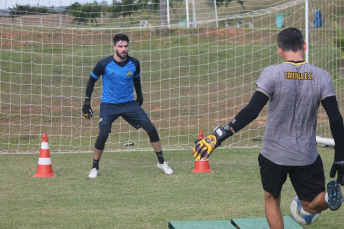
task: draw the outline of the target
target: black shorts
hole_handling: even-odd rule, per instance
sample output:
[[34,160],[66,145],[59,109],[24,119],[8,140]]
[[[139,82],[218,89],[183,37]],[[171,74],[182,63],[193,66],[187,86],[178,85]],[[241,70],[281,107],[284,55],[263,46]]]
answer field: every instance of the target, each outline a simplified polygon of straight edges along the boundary
[[324,175],[323,164],[319,154],[317,158],[314,163],[309,165],[303,166],[288,166],[278,165],[272,162],[266,158],[261,154],[259,154],[258,160],[260,168],[261,179],[264,190],[269,193],[275,198],[279,198],[282,187],[286,180],[288,173],[292,184],[297,195],[300,200],[308,201],[312,201],[318,194],[325,191],[325,179]]
[[129,101],[131,102],[121,104],[101,103],[100,108],[100,115],[99,126],[102,125],[111,125],[117,118],[121,116],[122,117],[131,125],[135,128],[137,129],[141,128],[140,123],[150,122],[149,118],[145,112],[138,104],[136,101]]

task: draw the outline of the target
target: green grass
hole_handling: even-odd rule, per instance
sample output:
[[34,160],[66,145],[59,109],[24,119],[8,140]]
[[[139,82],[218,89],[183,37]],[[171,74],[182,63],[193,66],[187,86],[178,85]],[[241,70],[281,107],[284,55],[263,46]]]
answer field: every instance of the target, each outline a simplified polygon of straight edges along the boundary
[[[259,153],[259,149],[216,150],[209,161],[213,173],[192,173],[194,162],[191,151],[164,151],[165,157],[175,172],[170,177],[155,167],[156,157],[153,152],[129,152],[109,153],[105,152],[101,161],[99,177],[91,180],[87,176],[91,166],[92,154],[56,154],[50,149],[53,171],[58,175],[54,178],[32,178],[37,170],[38,154],[0,155],[0,194],[0,228],[36,228],[150,228],[167,228],[169,221],[200,220],[229,220],[233,218],[264,217],[264,203],[257,159]],[[304,228],[320,229],[325,228],[338,229],[343,227],[342,217],[343,209],[333,212],[329,210],[323,212],[320,218],[313,226]],[[281,206],[283,214],[287,217],[290,203],[295,194],[288,178],[282,192],[282,202]],[[322,156],[327,180],[333,157],[333,149],[319,147],[319,151]]]

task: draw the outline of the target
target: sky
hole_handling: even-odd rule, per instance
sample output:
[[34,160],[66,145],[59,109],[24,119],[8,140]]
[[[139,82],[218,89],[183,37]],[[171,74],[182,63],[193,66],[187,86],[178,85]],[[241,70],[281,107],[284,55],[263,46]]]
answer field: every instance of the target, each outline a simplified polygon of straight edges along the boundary
[[[13,8],[16,4],[21,5],[25,5],[36,6],[38,3],[40,7],[41,6],[52,7],[52,6],[57,7],[64,6],[68,6],[72,4],[77,1],[78,2],[82,4],[89,3],[93,2],[95,0],[0,0],[0,10],[3,10],[9,8]],[[112,0],[97,0],[98,3],[105,1],[109,3],[111,2],[112,4]]]

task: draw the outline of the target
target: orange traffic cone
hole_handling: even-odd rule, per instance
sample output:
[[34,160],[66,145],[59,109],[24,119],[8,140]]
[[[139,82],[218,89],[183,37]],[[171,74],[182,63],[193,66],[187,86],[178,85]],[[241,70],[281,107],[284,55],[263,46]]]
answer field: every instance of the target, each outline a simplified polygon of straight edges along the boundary
[[214,171],[210,169],[210,167],[208,159],[206,160],[197,160],[196,158],[195,162],[194,169],[191,171],[195,173],[200,173],[205,172],[205,173],[209,172],[213,172]]
[[50,155],[49,147],[48,142],[47,134],[43,134],[41,146],[40,154],[38,162],[37,173],[32,177],[54,177],[57,175],[53,173],[51,160]]
[[[210,167],[208,159],[206,160],[199,160],[195,159],[195,162],[194,169],[191,171],[195,173],[209,172],[213,172],[210,168]],[[204,138],[203,131],[199,131],[198,139]]]
[[198,139],[204,138],[204,136],[203,131],[199,131]]

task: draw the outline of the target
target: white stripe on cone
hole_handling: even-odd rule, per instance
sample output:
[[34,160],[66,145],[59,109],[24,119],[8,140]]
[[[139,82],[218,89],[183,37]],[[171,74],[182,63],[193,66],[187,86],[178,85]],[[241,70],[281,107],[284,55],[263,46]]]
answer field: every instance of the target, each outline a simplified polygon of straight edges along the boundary
[[51,159],[52,158],[39,158],[38,163],[38,164],[43,165],[48,165],[52,164]]
[[42,142],[41,145],[41,149],[49,149],[49,146],[48,142]]

